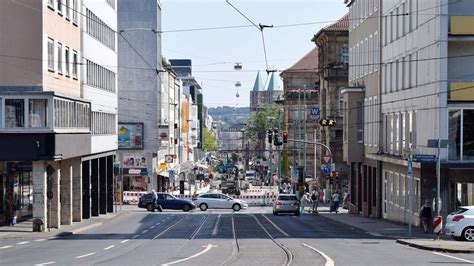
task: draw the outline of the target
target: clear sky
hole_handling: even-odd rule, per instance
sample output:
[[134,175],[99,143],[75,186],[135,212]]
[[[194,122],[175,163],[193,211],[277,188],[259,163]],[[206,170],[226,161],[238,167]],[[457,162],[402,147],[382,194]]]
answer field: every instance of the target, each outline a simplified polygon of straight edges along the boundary
[[[249,92],[253,87],[257,71],[259,70],[264,83],[267,78],[265,60],[260,32],[254,27],[244,27],[228,29],[194,31],[166,32],[175,30],[244,25],[252,25],[247,20],[223,0],[161,0],[162,6],[163,54],[167,59],[180,58],[190,58],[193,62],[193,74],[198,82],[202,83],[205,104],[210,107],[221,106],[236,106],[240,107],[249,105]],[[315,23],[308,25],[264,29],[269,68],[284,70],[292,65],[315,46],[311,39],[318,30],[342,17],[348,11],[342,0],[231,0],[229,1],[254,22],[269,25],[283,25],[303,23]],[[242,62],[243,71],[234,71],[234,62]],[[239,89],[235,85],[235,81],[240,81],[242,85]],[[236,97],[237,89],[241,97]]]

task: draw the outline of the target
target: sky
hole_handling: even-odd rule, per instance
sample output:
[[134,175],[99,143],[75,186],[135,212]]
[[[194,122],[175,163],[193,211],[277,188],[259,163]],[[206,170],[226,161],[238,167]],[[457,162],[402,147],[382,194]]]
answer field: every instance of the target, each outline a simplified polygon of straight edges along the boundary
[[[210,107],[225,106],[240,107],[249,106],[249,93],[253,88],[258,69],[264,83],[267,79],[265,59],[260,31],[254,26],[212,30],[195,30],[197,29],[230,26],[246,26],[252,24],[223,0],[161,0],[162,6],[162,54],[168,59],[187,58],[192,59],[193,67],[193,75],[203,88],[204,104]],[[310,39],[322,28],[334,22],[347,13],[347,7],[343,4],[344,0],[229,0],[232,4],[256,24],[274,25],[274,28],[264,29],[266,47],[269,69],[283,70],[290,67],[316,46]],[[234,65],[238,61],[243,67],[243,71],[234,71]],[[300,23],[312,23],[307,25],[284,27],[277,26]],[[237,81],[241,82],[241,87],[234,86]],[[191,31],[175,31],[185,29],[195,29]],[[280,87],[283,84],[279,78]],[[236,97],[237,91],[240,97]]]

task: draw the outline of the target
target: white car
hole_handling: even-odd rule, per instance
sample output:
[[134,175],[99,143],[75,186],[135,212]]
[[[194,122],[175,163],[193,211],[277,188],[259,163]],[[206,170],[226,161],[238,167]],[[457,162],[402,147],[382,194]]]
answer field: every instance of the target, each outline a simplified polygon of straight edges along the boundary
[[198,207],[199,207],[201,211],[206,211],[208,208],[213,209],[233,209],[234,211],[238,211],[248,208],[248,204],[243,200],[235,199],[226,195],[219,193],[205,193],[199,195],[195,198],[193,198],[193,203]]
[[244,176],[245,181],[251,182],[255,180],[256,178],[256,172],[254,171],[246,171],[245,178]]
[[474,242],[474,206],[465,206],[459,208],[459,210],[447,216],[445,230],[446,235],[450,235],[456,240],[462,240],[472,242]]

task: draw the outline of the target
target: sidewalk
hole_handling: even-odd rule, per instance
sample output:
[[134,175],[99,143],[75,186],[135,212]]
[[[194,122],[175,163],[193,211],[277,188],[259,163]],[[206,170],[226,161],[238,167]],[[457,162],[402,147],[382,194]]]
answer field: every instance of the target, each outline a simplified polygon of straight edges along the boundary
[[130,211],[125,210],[115,213],[110,213],[105,215],[101,215],[97,217],[93,217],[89,219],[84,219],[83,222],[76,222],[71,225],[61,225],[60,229],[56,229],[52,228],[50,232],[33,232],[32,229],[33,228],[32,223],[33,219],[28,220],[20,222],[14,226],[0,226],[0,240],[10,239],[31,238],[46,238],[57,237],[61,236],[70,235],[99,226],[115,218],[117,218],[128,213]]
[[397,243],[408,245],[417,248],[428,250],[446,252],[451,252],[474,253],[474,244],[467,242],[462,242],[456,241],[445,235],[441,235],[441,240],[434,240],[435,235],[432,233],[424,233],[420,227],[412,226],[412,236],[408,237],[408,225],[384,220],[365,217],[358,215],[350,214],[345,210],[340,209],[341,211],[337,214],[333,213],[329,213],[329,207],[320,207],[320,215],[337,222],[352,226],[365,231],[369,234],[375,237],[386,237],[396,239]]

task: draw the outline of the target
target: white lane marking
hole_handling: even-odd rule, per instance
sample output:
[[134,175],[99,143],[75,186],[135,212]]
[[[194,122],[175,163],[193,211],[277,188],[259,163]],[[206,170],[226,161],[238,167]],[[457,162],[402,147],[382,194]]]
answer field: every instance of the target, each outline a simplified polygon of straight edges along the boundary
[[366,232],[369,234],[376,237],[383,237],[383,235],[378,233]]
[[36,242],[46,241],[46,239],[35,239],[37,240],[33,240]]
[[74,258],[78,259],[86,257],[93,255],[95,255],[95,253],[90,253],[82,255],[81,255]]
[[179,260],[164,264],[162,265],[171,265],[186,261],[199,256],[204,254],[211,250],[214,247],[218,247],[209,243],[206,248],[202,251],[195,254],[186,258],[181,259]]
[[326,261],[325,266],[333,266],[335,265],[333,260],[327,255],[321,251],[313,247],[303,243],[302,245],[309,248],[318,253],[322,256],[323,256]]
[[151,229],[155,228],[156,225],[154,225],[150,227]]
[[0,247],[0,249],[5,249],[13,247],[14,246],[8,245],[10,246],[4,246]]
[[114,247],[115,247],[115,245],[111,245],[105,248],[104,249],[104,250],[108,250]]
[[129,239],[125,239],[127,240],[123,240],[119,243],[125,243],[129,241]]
[[454,259],[465,262],[472,264],[474,264],[474,261],[472,261],[460,258],[453,256],[452,256],[445,254],[437,252],[433,252],[433,254],[434,254],[446,257],[453,259]]
[[23,245],[31,242],[29,241],[25,241],[17,243],[17,245]]
[[136,238],[140,236],[141,235],[134,235],[133,238]]
[[280,232],[284,235],[284,236],[289,237],[289,235],[279,227],[276,224],[263,214],[261,215],[269,222]]
[[37,264],[34,265],[36,266],[40,266],[54,264],[56,263],[52,261],[43,263]]
[[149,231],[146,229],[142,231],[143,234]]
[[220,222],[221,214],[219,214],[217,218],[217,220],[212,232],[212,236],[216,236],[218,231],[218,229]]
[[157,222],[156,225],[159,225],[160,223],[161,222]]

